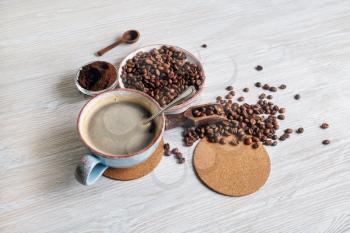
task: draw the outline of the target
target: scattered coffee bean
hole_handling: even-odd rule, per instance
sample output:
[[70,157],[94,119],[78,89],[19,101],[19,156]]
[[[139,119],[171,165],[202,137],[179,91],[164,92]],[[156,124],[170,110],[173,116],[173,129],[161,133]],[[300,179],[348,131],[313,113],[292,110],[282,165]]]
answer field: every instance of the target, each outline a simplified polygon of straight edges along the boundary
[[290,134],[294,131],[290,128],[287,128],[284,132],[288,134]]
[[165,150],[170,150],[170,146],[169,143],[165,143],[163,147],[164,147]]
[[267,96],[265,95],[267,94],[264,93],[260,94],[258,98],[261,99],[263,99]]
[[225,142],[224,138],[221,138],[219,141],[220,144],[225,144]]
[[281,114],[277,116],[278,119],[283,120],[285,119],[285,116]]
[[228,86],[227,85],[226,90],[229,91],[233,90],[233,86]]
[[281,108],[277,111],[282,114],[286,112],[286,109],[285,108]]
[[185,158],[183,157],[182,157],[178,159],[178,163],[183,164],[185,162]]
[[283,135],[279,137],[280,142],[281,141],[284,141],[286,139],[285,135]]
[[253,143],[252,146],[253,149],[257,149],[259,146],[259,144],[257,143]]
[[164,155],[166,156],[170,156],[171,155],[170,150],[164,150]]
[[330,144],[330,140],[324,140],[323,139],[322,144],[326,145]]
[[276,146],[277,145],[277,141],[272,141],[274,142],[270,145],[272,146]]
[[240,103],[241,102],[244,101],[244,97],[242,96],[237,99]]
[[298,128],[296,132],[299,134],[303,133],[304,132],[304,128],[300,127],[301,128]]
[[264,68],[260,65],[258,65],[254,68],[258,71],[264,70],[262,69]]
[[235,96],[235,91],[231,90],[230,92],[229,90],[229,94],[232,96]]
[[232,99],[232,95],[229,94],[224,97],[227,99]]
[[245,88],[244,87],[243,92],[249,92],[249,88]]
[[175,157],[178,159],[182,158],[183,156],[181,152],[179,152],[175,154]]
[[252,143],[252,139],[250,137],[246,137],[244,140],[244,144],[247,145],[253,144]]
[[320,126],[320,128],[325,129],[326,129],[330,126],[329,125],[328,123],[322,123]]
[[144,92],[153,98],[162,106],[166,105],[174,99],[181,93],[190,86],[194,86],[198,90],[201,88],[204,82],[204,73],[200,66],[189,62],[185,53],[177,50],[173,47],[169,46],[162,46],[161,48],[152,50],[148,52],[139,52],[132,58],[127,60],[126,64],[122,68],[122,72],[121,77],[125,87],[139,90]]
[[269,91],[274,92],[278,91],[277,90],[277,88],[272,86],[272,87],[269,88]]
[[202,44],[201,47],[203,48],[207,48],[207,44]]
[[171,150],[171,153],[175,154],[179,153],[179,152],[178,148],[175,148]]
[[259,82],[256,82],[255,84],[256,88],[257,86],[258,88],[262,86],[263,85]]
[[300,99],[300,95],[298,94],[297,93],[294,97],[295,100],[299,100]]
[[273,99],[273,96],[271,95],[269,95],[265,98],[269,99]]
[[270,86],[267,84],[265,84],[261,87],[265,90],[269,90]]
[[285,84],[281,84],[279,87],[279,89],[286,89],[287,86]]

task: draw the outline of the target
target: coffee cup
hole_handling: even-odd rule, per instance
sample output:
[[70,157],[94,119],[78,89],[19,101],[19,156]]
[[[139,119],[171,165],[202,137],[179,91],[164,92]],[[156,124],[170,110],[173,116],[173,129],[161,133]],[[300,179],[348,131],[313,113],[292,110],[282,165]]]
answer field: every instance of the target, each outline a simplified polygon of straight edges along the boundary
[[140,130],[135,130],[135,124],[137,124],[143,119],[161,110],[161,108],[156,101],[144,93],[133,89],[115,89],[98,95],[86,103],[79,113],[77,124],[77,130],[80,138],[84,145],[89,149],[90,153],[85,154],[81,159],[76,169],[75,176],[78,181],[85,185],[90,185],[96,182],[108,167],[117,168],[126,168],[135,166],[143,162],[153,154],[159,145],[165,128],[165,118],[163,114],[153,120],[152,124]]

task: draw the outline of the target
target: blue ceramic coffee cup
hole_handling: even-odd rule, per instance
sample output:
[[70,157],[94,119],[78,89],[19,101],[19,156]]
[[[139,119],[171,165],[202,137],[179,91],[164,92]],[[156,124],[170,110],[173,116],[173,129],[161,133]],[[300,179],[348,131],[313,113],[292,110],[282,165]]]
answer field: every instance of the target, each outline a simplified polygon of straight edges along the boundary
[[165,127],[165,118],[163,114],[155,119],[155,134],[150,143],[144,148],[134,153],[121,155],[104,153],[92,143],[90,138],[88,136],[89,119],[96,109],[106,104],[110,104],[113,101],[120,99],[131,101],[140,105],[148,110],[152,115],[162,109],[156,101],[144,93],[136,90],[128,89],[117,89],[115,90],[108,91],[98,95],[85,104],[85,106],[80,111],[77,122],[77,130],[80,138],[84,145],[89,149],[90,153],[84,155],[81,159],[76,169],[75,176],[76,178],[81,184],[88,185],[95,183],[108,167],[119,168],[126,168],[135,166],[143,162],[155,152],[161,140]]

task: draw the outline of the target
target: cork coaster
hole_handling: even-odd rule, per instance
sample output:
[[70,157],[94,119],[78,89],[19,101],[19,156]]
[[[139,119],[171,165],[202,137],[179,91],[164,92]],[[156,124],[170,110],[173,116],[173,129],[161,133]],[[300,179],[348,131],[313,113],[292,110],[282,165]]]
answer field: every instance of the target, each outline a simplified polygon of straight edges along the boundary
[[[223,145],[215,143],[209,143],[206,139],[202,139],[197,146],[194,153],[193,163],[197,175],[203,183],[216,192],[230,196],[244,196],[255,192],[265,184],[270,173],[270,160],[268,154],[263,146],[260,144],[258,148],[254,149],[250,146],[245,145],[241,142],[238,146],[233,146],[228,143]],[[228,142],[234,138],[234,136],[230,136],[224,141]]]
[[164,142],[162,139],[158,147],[154,153],[145,161],[138,165],[134,167],[128,168],[109,168],[104,172],[104,176],[112,179],[125,181],[140,178],[150,173],[158,165],[160,161],[163,156],[163,148]]

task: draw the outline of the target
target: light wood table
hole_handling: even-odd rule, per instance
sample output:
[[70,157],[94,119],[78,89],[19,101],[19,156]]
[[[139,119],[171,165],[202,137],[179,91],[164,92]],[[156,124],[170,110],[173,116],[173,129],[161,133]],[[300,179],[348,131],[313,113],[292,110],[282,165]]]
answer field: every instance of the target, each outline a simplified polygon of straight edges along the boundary
[[[143,1],[139,0],[107,1],[52,0],[46,1],[0,1],[0,233],[35,232],[262,232],[350,232],[350,2],[345,0],[241,1]],[[242,87],[248,87],[252,90],[245,95],[247,102],[254,102],[260,92],[254,86],[254,82],[288,85],[287,89],[274,94],[276,103],[287,107],[287,119],[281,123],[282,128],[303,126],[306,132],[302,135],[294,135],[288,140],[273,148],[267,148],[272,160],[272,171],[267,184],[258,192],[245,197],[233,198],[214,193],[201,184],[194,174],[191,161],[193,149],[181,147],[181,130],[177,129],[166,132],[165,140],[181,148],[187,159],[184,165],[178,165],[172,157],[165,157],[153,173],[140,179],[128,182],[120,182],[102,178],[93,186],[83,186],[74,181],[74,169],[85,149],[78,138],[75,127],[78,112],[87,99],[77,91],[73,81],[77,69],[85,63],[98,59],[93,53],[112,42],[124,31],[132,27],[141,31],[141,39],[137,44],[121,46],[101,58],[116,64],[131,51],[146,45],[161,43],[174,44],[193,52],[203,63],[207,77],[205,90],[198,103],[205,103],[224,93],[224,88],[232,83],[240,94]],[[325,131],[318,127],[325,120],[331,127]],[[320,144],[323,139],[331,139],[331,144],[327,146]],[[258,73],[253,67],[263,64],[264,70]],[[293,100],[293,95],[298,93],[302,96],[299,101]],[[209,44],[207,49],[199,47],[204,43]]]

